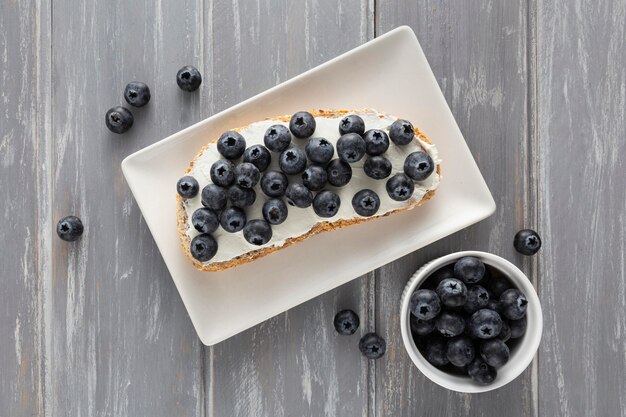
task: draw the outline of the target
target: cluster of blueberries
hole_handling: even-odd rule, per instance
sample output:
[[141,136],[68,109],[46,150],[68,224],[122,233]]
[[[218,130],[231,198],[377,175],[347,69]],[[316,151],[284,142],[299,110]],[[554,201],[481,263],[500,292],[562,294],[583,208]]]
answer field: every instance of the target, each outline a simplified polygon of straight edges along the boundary
[[525,333],[526,323],[527,298],[519,289],[513,288],[509,280],[496,270],[474,257],[465,257],[458,260],[452,267],[446,266],[433,273],[426,281],[422,287],[414,292],[410,299],[410,326],[416,345],[428,362],[449,372],[466,374],[478,384],[485,385],[492,383],[497,375],[497,369],[507,363],[510,357],[510,344]]
[[[328,139],[312,136],[316,128],[315,118],[310,113],[302,111],[291,116],[289,127],[279,124],[271,125],[264,134],[264,146],[259,144],[246,147],[246,140],[240,133],[233,131],[224,132],[217,141],[217,150],[223,158],[213,163],[210,169],[211,184],[206,185],[200,192],[198,181],[192,176],[183,176],[177,183],[178,194],[185,199],[192,198],[200,193],[203,206],[192,214],[191,223],[201,234],[192,239],[190,251],[193,257],[202,263],[214,258],[219,246],[212,234],[220,226],[227,232],[234,233],[243,230],[244,239],[254,245],[265,245],[272,237],[271,226],[283,223],[288,216],[288,209],[282,197],[292,206],[299,208],[312,207],[318,217],[329,218],[336,215],[341,204],[339,195],[325,186],[341,187],[348,184],[352,176],[352,165],[368,155],[363,168],[366,175],[375,180],[387,179],[386,189],[390,199],[404,201],[410,198],[414,191],[414,181],[423,181],[435,170],[435,163],[427,153],[419,151],[409,154],[404,161],[403,172],[391,176],[392,164],[384,155],[392,141],[397,146],[406,146],[414,139],[414,128],[409,121],[398,119],[390,126],[389,134],[379,129],[365,130],[365,122],[357,115],[346,115],[339,123],[339,138],[336,145],[338,158],[333,160],[335,148]],[[351,201],[356,214],[365,217],[375,215],[380,206],[380,198],[374,190],[364,189],[356,192]],[[263,218],[248,221],[244,209],[254,204],[256,197],[254,187],[258,184],[267,198],[262,207]],[[273,153],[277,153],[279,170],[268,170]],[[292,146],[292,135],[299,140],[307,140],[305,147]],[[290,181],[288,176],[301,176],[301,181]]]

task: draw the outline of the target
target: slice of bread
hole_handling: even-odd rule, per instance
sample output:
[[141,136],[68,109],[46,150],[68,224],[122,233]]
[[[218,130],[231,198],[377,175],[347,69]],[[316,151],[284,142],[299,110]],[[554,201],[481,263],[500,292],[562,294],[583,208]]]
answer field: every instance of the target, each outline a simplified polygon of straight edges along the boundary
[[[369,217],[362,217],[352,211],[353,217],[327,220],[321,217],[307,230],[294,236],[289,235],[277,241],[274,238],[261,247],[255,248],[245,242],[242,232],[231,234],[226,233],[218,238],[218,247],[229,239],[240,239],[244,245],[244,249],[232,254],[228,259],[215,259],[202,263],[191,256],[190,247],[192,237],[198,234],[190,223],[190,217],[192,212],[190,203],[177,194],[177,225],[182,249],[196,268],[205,271],[219,271],[256,260],[319,233],[362,223],[391,214],[416,208],[434,196],[438,184],[441,171],[435,148],[427,137],[415,127],[415,137],[411,146],[417,145],[417,150],[427,151],[433,158],[436,168],[429,178],[436,175],[436,181],[431,181],[427,188],[422,187],[421,195],[414,194],[411,198],[401,203],[395,202],[393,208],[385,211],[380,210],[376,215]],[[320,110],[309,111],[315,118],[336,119],[337,127],[341,117],[348,114],[375,116],[386,122],[396,120],[393,116],[370,109],[356,110]],[[186,171],[186,175],[193,175],[194,171],[202,157],[216,147],[217,137],[203,147],[190,164]],[[292,116],[288,115],[265,119],[277,123],[287,124]],[[266,198],[257,184],[257,200],[254,205],[261,204]],[[255,138],[254,143],[263,143],[264,129],[259,138]],[[232,130],[243,132],[254,124]],[[200,181],[200,190],[208,184],[210,181]],[[378,181],[384,184],[385,180],[367,179],[373,183]],[[302,144],[307,141],[293,138],[292,143],[298,141]],[[342,205],[351,206],[351,201],[342,201]],[[289,207],[290,212],[294,210],[307,210],[294,207]],[[379,194],[381,200],[390,198],[386,195]],[[288,217],[285,223],[299,220]],[[278,158],[278,154],[272,153],[273,161]],[[337,138],[333,138],[333,143],[340,136],[337,129]],[[249,146],[251,143],[248,137],[244,134]],[[353,193],[357,193],[360,189],[353,189]],[[402,168],[393,167],[398,172]],[[200,199],[200,194],[193,199]],[[366,123],[366,131],[370,128]],[[390,148],[398,145],[390,144]],[[351,187],[348,183],[344,188]]]

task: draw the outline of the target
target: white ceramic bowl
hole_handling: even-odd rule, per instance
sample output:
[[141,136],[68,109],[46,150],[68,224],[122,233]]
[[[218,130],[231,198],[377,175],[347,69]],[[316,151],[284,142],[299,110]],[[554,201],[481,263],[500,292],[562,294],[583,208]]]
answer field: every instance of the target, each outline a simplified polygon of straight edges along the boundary
[[[532,284],[522,271],[508,261],[500,257],[489,253],[474,251],[467,251],[453,253],[434,260],[424,265],[411,277],[402,294],[401,311],[401,333],[406,350],[418,369],[432,381],[445,388],[455,391],[467,393],[477,393],[490,391],[503,386],[512,381],[524,371],[531,362],[538,348],[542,333],[543,323],[542,312],[538,296]],[[409,302],[411,294],[435,271],[444,266],[448,265],[465,256],[472,256],[499,270],[507,276],[513,284],[525,294],[528,300],[526,333],[517,341],[517,345],[512,350],[510,360],[502,367],[498,369],[497,377],[492,384],[484,386],[474,383],[470,378],[459,375],[453,375],[438,369],[427,361],[419,351],[414,342],[410,328],[410,319]]]

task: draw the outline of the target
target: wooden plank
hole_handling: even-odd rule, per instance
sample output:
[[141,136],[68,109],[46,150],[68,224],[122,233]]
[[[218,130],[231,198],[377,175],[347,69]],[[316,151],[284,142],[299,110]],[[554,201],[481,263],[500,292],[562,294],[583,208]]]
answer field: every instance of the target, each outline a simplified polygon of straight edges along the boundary
[[[122,175],[120,164],[125,156],[199,120],[202,97],[207,95],[208,87],[192,94],[181,91],[174,82],[177,69],[186,64],[202,66],[203,3],[191,0],[173,2],[143,1],[79,2],[60,0],[53,3],[53,68],[54,90],[52,124],[54,197],[52,203],[54,221],[67,214],[80,215],[87,229],[81,240],[70,244],[54,239],[54,266],[46,308],[48,314],[46,368],[49,377],[46,389],[46,414],[74,416],[97,415],[132,416],[204,416],[202,348],[171,279]],[[109,132],[104,125],[104,115],[108,108],[125,103],[122,96],[125,85],[132,80],[144,81],[152,88],[152,99],[146,108],[134,109],[135,125],[129,133],[117,136]],[[164,198],[171,198],[172,190],[164,189]]]
[[[207,416],[236,415],[272,416],[313,415],[368,415],[368,365],[358,353],[358,334],[347,337],[338,336],[331,324],[335,313],[344,308],[351,308],[360,315],[362,322],[359,334],[364,334],[372,323],[368,319],[370,304],[367,278],[361,278],[306,303],[232,338],[206,350],[206,380]],[[215,1],[207,11],[206,73],[212,78],[213,106],[214,111],[221,110],[302,72],[364,42],[372,36],[371,23],[372,13],[366,1],[354,0],[339,3],[329,0],[254,2],[235,1]]]
[[[531,384],[532,380],[530,369],[510,384],[496,391],[480,395],[458,394],[444,389],[431,382],[413,365],[404,348],[400,332],[399,302],[401,293],[408,279],[417,268],[433,258],[459,250],[485,250],[507,258],[528,272],[532,272],[532,265],[514,252],[512,242],[515,232],[523,226],[532,227],[534,199],[530,166],[528,126],[531,120],[527,110],[529,79],[527,56],[527,2],[481,1],[469,2],[420,0],[416,1],[378,1],[376,9],[376,34],[381,34],[401,24],[407,24],[414,29],[449,104],[496,201],[498,211],[489,219],[408,256],[376,271],[376,329],[387,339],[388,354],[376,363],[376,415],[411,416],[418,414],[432,416],[465,416],[488,415],[526,416],[535,414]],[[446,155],[442,155],[444,176]]]
[[539,356],[539,408],[541,415],[580,416],[626,416],[626,197],[626,110],[626,2],[575,2],[552,0],[539,3],[538,16],[538,132],[541,158],[540,183],[541,231],[545,240],[539,265],[545,319],[544,335]]

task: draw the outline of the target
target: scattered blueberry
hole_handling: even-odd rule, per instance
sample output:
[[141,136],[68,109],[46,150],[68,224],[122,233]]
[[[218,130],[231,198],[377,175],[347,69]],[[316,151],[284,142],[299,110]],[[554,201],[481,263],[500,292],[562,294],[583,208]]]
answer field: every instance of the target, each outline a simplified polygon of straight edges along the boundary
[[331,142],[323,138],[310,138],[306,145],[305,150],[306,154],[310,160],[314,163],[321,164],[325,164],[329,162],[333,157],[334,153],[334,147]]
[[362,159],[365,154],[365,141],[359,134],[353,133],[348,133],[340,137],[337,142],[337,154],[341,160],[347,163],[355,163]]
[[508,323],[511,333],[510,338],[513,339],[519,338],[525,334],[527,323],[527,319],[525,315],[524,317],[518,320],[510,320]]
[[292,183],[287,187],[286,194],[287,200],[290,205],[300,208],[306,208],[311,205],[313,200],[313,196],[312,192],[303,185],[299,183]]
[[335,315],[333,323],[336,330],[340,335],[350,335],[354,334],[357,330],[360,324],[359,318],[357,314],[351,310],[346,309],[339,312]]
[[234,170],[235,178],[235,184],[241,187],[246,188],[253,188],[258,182],[260,178],[260,172],[258,168],[253,164],[249,162],[244,162],[237,165]]
[[407,175],[402,173],[398,173],[393,176],[387,180],[386,187],[387,192],[390,198],[396,201],[405,201],[409,199],[413,194],[414,190],[414,183]]
[[435,319],[427,320],[423,320],[416,317],[412,314],[410,314],[410,323],[411,331],[415,334],[419,336],[425,336],[433,332],[435,328]]
[[202,233],[212,233],[218,228],[219,224],[219,220],[218,216],[214,210],[207,208],[202,207],[195,210],[192,216],[192,224],[196,230]]
[[313,200],[313,208],[316,214],[321,217],[328,218],[335,216],[337,213],[341,204],[339,196],[334,192],[326,190],[318,193]]
[[259,246],[268,243],[272,236],[272,230],[270,225],[266,220],[255,219],[251,220],[244,226],[243,231],[244,238],[251,244]]
[[453,337],[461,335],[464,332],[466,324],[464,319],[458,314],[448,311],[443,311],[435,320],[435,324],[438,331],[445,337]]
[[507,363],[510,357],[510,351],[506,343],[498,338],[483,341],[480,347],[480,355],[483,360],[489,365],[497,369]]
[[392,142],[393,142],[397,145],[407,145],[413,140],[415,133],[413,126],[410,122],[402,119],[399,119],[393,122],[389,130],[389,136]]
[[371,156],[365,161],[364,166],[364,171],[367,176],[374,179],[378,180],[386,178],[391,174],[392,169],[392,165],[390,161],[386,158],[382,156]]
[[359,348],[362,354],[369,359],[378,359],[384,355],[386,351],[386,343],[384,339],[378,335],[374,333],[368,333],[361,338],[359,342]]
[[213,163],[210,169],[210,173],[211,181],[215,184],[223,187],[227,187],[233,184],[235,177],[235,172],[234,174],[235,167],[233,163],[226,159],[222,159]]
[[287,206],[283,200],[276,198],[272,198],[265,202],[262,208],[262,212],[263,216],[268,223],[272,225],[277,225],[283,223],[286,219],[288,215],[288,210]]
[[468,296],[467,288],[463,282],[455,278],[448,278],[441,281],[437,287],[436,292],[444,306],[449,307],[458,307],[465,304]]
[[435,168],[435,165],[432,159],[426,152],[418,151],[410,154],[406,157],[403,168],[405,173],[411,178],[416,181],[422,181],[428,178]]
[[380,206],[380,199],[378,195],[373,191],[368,189],[364,189],[357,192],[354,196],[352,200],[352,205],[356,213],[361,216],[368,217],[374,215],[378,210]]
[[270,150],[274,152],[281,152],[288,148],[288,147],[291,142],[291,134],[289,130],[286,126],[280,125],[277,124],[269,127],[265,133],[264,138],[264,143],[266,147]]
[[248,188],[244,188],[238,185],[234,185],[229,188],[228,193],[228,198],[233,206],[243,208],[250,206],[255,203],[256,197],[256,193],[254,189]]
[[143,107],[150,101],[151,95],[149,87],[143,82],[133,81],[126,85],[124,93],[124,97],[128,104],[135,107]]
[[217,185],[213,184],[209,184],[204,187],[201,194],[202,204],[206,207],[210,208],[214,210],[219,210],[223,209],[227,205],[228,197],[226,189]]
[[454,266],[454,273],[455,277],[462,280],[467,284],[473,284],[478,282],[483,279],[485,272],[485,266],[483,262],[478,259],[474,257],[463,257],[456,262]]
[[201,262],[206,262],[213,258],[217,252],[218,246],[217,241],[209,234],[203,233],[193,238],[191,242],[190,249],[191,255],[197,260]]
[[524,255],[530,256],[536,254],[541,247],[542,242],[538,234],[534,230],[528,229],[525,229],[518,231],[514,238],[514,246],[516,250],[520,253]]
[[291,175],[300,174],[305,170],[306,166],[307,158],[305,153],[302,149],[295,147],[290,147],[281,153],[279,157],[279,166],[282,171],[286,174]]
[[376,129],[372,129],[365,132],[363,137],[366,145],[366,154],[373,156],[381,155],[386,152],[390,144],[388,134],[382,130]]
[[463,367],[472,362],[475,357],[475,350],[473,342],[467,336],[459,336],[448,341],[446,353],[448,359],[454,366]]
[[121,134],[126,132],[132,127],[134,122],[134,118],[132,114],[129,110],[121,106],[117,106],[112,108],[107,111],[105,119],[105,123],[107,127],[110,131],[114,133]]
[[314,191],[318,191],[322,189],[326,186],[327,182],[327,174],[326,170],[322,167],[314,165],[310,165],[302,174],[302,182],[309,190]]
[[262,190],[268,197],[280,197],[284,195],[286,191],[288,185],[288,181],[287,176],[283,173],[279,171],[268,171],[262,176],[260,184]]
[[339,126],[339,132],[341,136],[348,133],[355,133],[363,136],[365,129],[365,124],[363,120],[360,116],[356,115],[348,115],[341,119]]
[[192,92],[198,89],[202,82],[202,77],[198,69],[192,66],[183,66],[177,73],[176,80],[179,87],[183,90],[188,92]]
[[198,182],[194,177],[190,176],[184,176],[178,180],[177,185],[177,191],[180,196],[184,198],[192,198],[197,195],[199,190],[199,186]]
[[503,321],[501,330],[497,337],[499,339],[503,341],[503,342],[507,342],[511,337],[511,329],[509,325],[506,321]]
[[265,171],[269,166],[271,162],[271,154],[265,146],[258,144],[253,145],[245,150],[243,156],[243,161],[255,165],[260,172]]
[[228,159],[236,159],[240,158],[243,154],[246,148],[246,142],[244,137],[240,133],[233,131],[229,131],[223,133],[220,137],[217,142],[217,149],[219,153],[223,156]]
[[68,216],[63,218],[58,221],[56,230],[59,238],[65,241],[75,241],[80,238],[83,233],[84,229],[81,219],[75,216]]
[[502,315],[511,320],[518,320],[525,316],[528,303],[526,296],[518,289],[508,289],[501,294],[500,298],[500,302],[502,309]]
[[243,229],[247,221],[246,215],[244,211],[240,208],[236,207],[229,207],[221,212],[220,219],[220,224],[226,232],[234,233],[239,231]]
[[349,183],[352,176],[352,170],[349,164],[338,159],[333,159],[328,165],[326,169],[327,171],[328,182],[332,185],[338,187],[344,186]]
[[434,291],[426,289],[419,289],[412,294],[410,300],[410,311],[418,318],[425,320],[430,320],[436,317],[441,312],[441,303],[439,298]]
[[464,309],[467,313],[472,314],[477,311],[481,309],[487,308],[490,298],[487,290],[483,287],[479,285],[473,285],[468,288],[466,304],[465,302]]
[[472,336],[481,339],[490,339],[495,337],[500,333],[502,325],[502,319],[498,313],[487,309],[481,309],[474,313],[469,320],[469,329]]
[[289,129],[294,136],[301,139],[307,138],[311,136],[315,132],[316,124],[315,118],[308,112],[304,111],[300,111],[295,113],[292,117],[289,124]]
[[449,361],[447,354],[447,342],[444,338],[440,337],[430,337],[426,342],[424,349],[424,355],[427,361],[434,365],[439,367],[447,365]]
[[468,375],[477,383],[481,385],[488,385],[492,383],[495,379],[497,375],[496,369],[487,364],[482,358],[477,357],[468,365],[467,369]]

